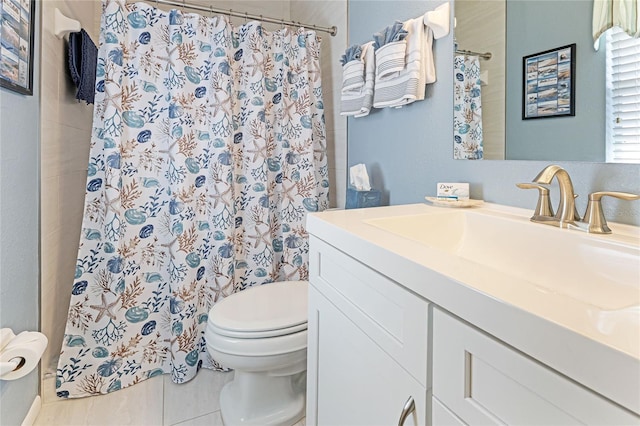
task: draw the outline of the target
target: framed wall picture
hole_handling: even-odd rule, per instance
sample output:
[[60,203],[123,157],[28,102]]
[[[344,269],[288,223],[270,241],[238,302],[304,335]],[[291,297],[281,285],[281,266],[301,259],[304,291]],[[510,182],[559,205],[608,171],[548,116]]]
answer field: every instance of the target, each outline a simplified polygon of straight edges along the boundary
[[33,95],[33,57],[35,14],[35,0],[0,0],[0,86],[4,87],[19,93],[27,95]]
[[575,116],[575,65],[576,43],[523,57],[523,96],[522,119],[531,119],[566,116]]

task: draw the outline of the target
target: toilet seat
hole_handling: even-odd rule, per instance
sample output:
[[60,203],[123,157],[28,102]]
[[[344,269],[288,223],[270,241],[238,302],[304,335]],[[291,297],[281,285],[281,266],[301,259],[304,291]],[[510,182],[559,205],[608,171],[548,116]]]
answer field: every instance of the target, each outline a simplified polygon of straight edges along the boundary
[[244,339],[251,339],[271,337],[276,337],[299,332],[307,329],[307,322],[289,327],[274,330],[254,331],[240,331],[230,330],[219,327],[211,322],[208,322],[207,327],[213,332],[222,336]]
[[216,334],[232,338],[245,339],[268,338],[288,335],[306,330],[307,326],[307,305],[308,281],[284,281],[257,286],[231,295],[214,305],[209,314],[207,329]]
[[307,330],[305,330],[290,334],[280,336],[264,338],[240,338],[225,336],[214,333],[206,333],[205,337],[209,350],[211,350],[230,355],[235,355],[248,357],[280,355],[297,351],[306,350],[307,344]]

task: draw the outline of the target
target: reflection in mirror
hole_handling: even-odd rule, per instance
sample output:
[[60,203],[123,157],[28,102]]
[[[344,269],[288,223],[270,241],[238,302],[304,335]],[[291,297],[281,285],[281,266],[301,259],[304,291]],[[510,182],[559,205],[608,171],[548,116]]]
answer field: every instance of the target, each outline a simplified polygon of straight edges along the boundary
[[[457,87],[454,118],[456,129],[454,148],[457,159],[469,158],[478,159],[474,154],[482,144],[482,159],[504,159],[505,149],[505,82],[506,4],[505,0],[495,1],[480,1],[460,0],[455,2],[456,27],[455,32],[456,47],[455,62],[455,83]],[[479,66],[480,86],[466,78],[475,66]],[[467,90],[470,86],[475,86],[475,90]],[[480,100],[476,95],[481,92]]]
[[[480,86],[471,82],[461,86],[471,90],[466,103],[454,102],[454,158],[471,158],[525,160],[606,162],[607,118],[606,49],[604,39],[600,50],[594,50],[592,34],[593,1],[587,0],[567,0],[549,1],[527,0],[456,0],[454,4],[456,21],[455,36],[457,49],[492,54],[491,59],[468,62],[470,54],[462,58],[456,54],[456,60],[467,72],[479,63]],[[576,42],[575,116],[548,117],[534,120],[522,120],[522,101],[524,82],[522,64],[523,57]],[[640,135],[637,127],[624,136],[626,141],[635,141],[640,151]],[[457,70],[454,80],[457,87],[454,98],[460,95],[460,81],[467,76]],[[638,60],[631,65],[638,72]],[[637,79],[630,83],[636,87],[640,86]],[[481,96],[476,100],[473,96],[480,92]],[[633,114],[639,114],[636,105]],[[619,119],[617,115],[609,121]],[[483,157],[473,155],[479,152]]]

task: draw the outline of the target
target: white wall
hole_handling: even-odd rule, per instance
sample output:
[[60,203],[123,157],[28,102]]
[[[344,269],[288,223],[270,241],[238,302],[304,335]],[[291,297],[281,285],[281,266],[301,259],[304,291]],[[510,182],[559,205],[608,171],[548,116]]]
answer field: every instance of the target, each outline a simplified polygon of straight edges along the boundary
[[[34,54],[34,96],[24,96],[0,87],[0,328],[11,327],[16,334],[26,330],[33,331],[39,329],[39,301],[38,292],[39,270],[38,256],[39,168],[39,118],[40,108],[39,67],[40,37],[39,22],[40,4],[36,1],[36,10]],[[16,381],[0,381],[0,425],[19,425],[25,417],[38,391],[38,369]]]

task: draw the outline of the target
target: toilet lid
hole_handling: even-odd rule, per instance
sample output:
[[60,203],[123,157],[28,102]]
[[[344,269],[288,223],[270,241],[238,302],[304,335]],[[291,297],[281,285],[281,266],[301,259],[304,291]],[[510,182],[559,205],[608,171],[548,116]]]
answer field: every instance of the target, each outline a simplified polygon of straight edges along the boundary
[[305,329],[308,315],[307,306],[308,283],[304,281],[284,281],[257,286],[231,295],[214,305],[209,314],[209,323],[218,334],[238,336],[244,333],[257,333],[264,336],[273,335],[280,335]]

